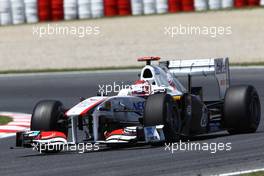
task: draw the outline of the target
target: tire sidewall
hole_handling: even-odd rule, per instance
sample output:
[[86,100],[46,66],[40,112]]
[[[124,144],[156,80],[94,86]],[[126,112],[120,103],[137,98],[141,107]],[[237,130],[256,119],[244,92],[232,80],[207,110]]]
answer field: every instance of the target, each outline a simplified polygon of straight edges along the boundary
[[43,100],[45,101],[40,101],[34,108],[31,120],[31,130],[40,131],[58,131],[65,132],[65,129],[62,129],[58,124],[58,120],[63,117],[64,113],[63,106],[61,102],[52,100]]
[[[243,133],[254,132],[256,131],[260,121],[260,104],[259,97],[256,90],[253,86],[241,85],[243,86],[237,86],[231,87],[227,90],[224,102],[224,110],[223,108],[224,114],[223,113],[224,120],[224,124],[228,131],[232,134]],[[254,111],[251,110],[253,109]]]

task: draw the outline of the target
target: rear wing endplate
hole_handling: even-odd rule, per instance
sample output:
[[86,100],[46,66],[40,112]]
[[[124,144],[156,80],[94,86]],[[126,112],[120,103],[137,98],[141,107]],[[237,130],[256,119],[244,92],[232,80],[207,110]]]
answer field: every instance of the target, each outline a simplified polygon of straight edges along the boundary
[[229,58],[213,58],[211,59],[207,59],[187,60],[174,60],[170,61],[160,62],[160,65],[164,65],[167,67],[174,77],[187,76],[206,76],[210,75],[215,76],[216,79],[219,87],[219,97],[220,99],[224,99],[225,94],[230,84]]

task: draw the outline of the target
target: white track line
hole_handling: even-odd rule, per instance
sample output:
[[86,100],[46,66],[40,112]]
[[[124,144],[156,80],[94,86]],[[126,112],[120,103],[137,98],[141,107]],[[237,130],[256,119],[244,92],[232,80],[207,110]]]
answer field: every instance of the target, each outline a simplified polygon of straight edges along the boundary
[[29,122],[17,121],[13,122],[15,121],[11,122],[9,122],[8,125],[20,126],[18,125],[23,126],[28,126],[29,128],[30,124],[30,120]]
[[1,124],[0,129],[1,130],[17,130],[18,131],[26,129],[26,127],[24,127],[13,125],[4,125],[2,126]]
[[16,119],[18,118],[14,119],[14,122],[21,122],[24,123],[22,122],[29,123],[30,123],[31,119]]
[[261,169],[255,169],[251,170],[241,171],[234,172],[221,174],[218,176],[231,176],[243,174],[246,174],[255,172],[264,171],[264,168],[259,168]]

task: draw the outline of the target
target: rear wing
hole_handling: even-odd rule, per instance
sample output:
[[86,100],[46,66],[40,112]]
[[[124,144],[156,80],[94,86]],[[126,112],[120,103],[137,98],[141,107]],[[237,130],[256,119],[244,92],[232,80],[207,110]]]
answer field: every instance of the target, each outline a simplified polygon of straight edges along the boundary
[[187,76],[206,76],[211,75],[215,77],[219,87],[219,97],[220,99],[224,99],[225,94],[230,84],[229,58],[213,58],[212,59],[208,59],[186,60],[174,60],[170,61],[160,62],[160,65],[164,65],[167,67],[174,77]]

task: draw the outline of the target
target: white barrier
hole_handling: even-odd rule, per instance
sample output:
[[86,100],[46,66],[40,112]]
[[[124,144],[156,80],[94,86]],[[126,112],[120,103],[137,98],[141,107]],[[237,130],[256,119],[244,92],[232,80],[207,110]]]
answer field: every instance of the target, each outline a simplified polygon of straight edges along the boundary
[[144,14],[155,14],[156,12],[156,4],[155,0],[143,0],[144,12]]
[[194,2],[194,6],[196,11],[203,11],[208,9],[208,0],[195,0]]
[[99,18],[104,16],[104,5],[103,0],[91,0],[91,9],[92,17],[95,18]]
[[[0,0],[0,25],[16,24],[20,24],[25,22],[30,23],[34,23],[38,22],[38,5],[37,7],[38,0]],[[64,20],[72,20],[78,17],[81,19],[104,17],[104,5],[103,0],[64,0]],[[168,0],[131,0],[132,15],[152,14],[159,13],[159,14],[168,12]],[[196,11],[201,11],[209,9],[214,10],[229,8],[234,8],[234,0],[194,0],[194,6]],[[260,0],[260,5],[264,7],[264,0]]]
[[158,14],[167,13],[168,11],[168,0],[156,0],[156,10]]
[[7,25],[12,24],[11,8],[11,4],[9,0],[0,0],[0,16],[1,22],[0,24],[3,25]]
[[91,18],[91,1],[89,0],[78,0],[78,15],[79,19],[86,19]]
[[78,12],[77,9],[77,0],[64,0],[64,19],[66,20],[70,20],[77,19]]
[[217,10],[221,8],[221,0],[209,0],[208,5],[209,3],[209,9],[212,10]]
[[8,25],[12,24],[12,20],[11,13],[0,13],[1,18],[0,16],[1,20],[1,25]]
[[11,6],[12,18],[13,24],[23,24],[25,21],[25,10],[24,1],[22,0],[11,0]]
[[224,8],[233,8],[234,4],[234,0],[222,0],[222,6],[221,4],[222,8],[226,9]]
[[143,13],[143,1],[141,0],[131,0],[131,3],[132,15],[142,15]]
[[38,21],[38,11],[37,0],[24,0],[25,8],[25,12],[26,22],[29,23],[37,23]]

